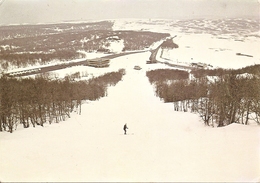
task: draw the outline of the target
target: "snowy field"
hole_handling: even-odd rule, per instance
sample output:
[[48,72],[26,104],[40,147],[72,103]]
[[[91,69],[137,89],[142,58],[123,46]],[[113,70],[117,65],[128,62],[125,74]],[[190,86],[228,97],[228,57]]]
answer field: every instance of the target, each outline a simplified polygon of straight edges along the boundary
[[[221,39],[210,35],[194,34],[189,35],[183,35],[177,36],[174,42],[178,44],[180,48],[174,49],[170,49],[160,50],[161,60],[167,61],[171,63],[178,64],[186,64],[188,65],[192,63],[203,63],[212,65],[215,68],[219,67],[229,69],[237,69],[251,65],[260,64],[260,39],[250,39],[243,41],[237,41],[226,39]],[[246,54],[253,57],[242,56],[238,56],[237,53]]]
[[[162,64],[155,64],[149,65],[145,63],[149,59],[150,51],[121,57],[112,60],[109,68],[96,69],[96,74],[125,68],[127,73],[115,87],[109,87],[108,96],[94,102],[88,101],[82,106],[82,115],[74,114],[66,121],[48,126],[24,129],[19,127],[13,134],[5,132],[0,133],[0,181],[4,182],[9,181],[15,182],[74,181],[149,181],[221,182],[256,182],[260,181],[260,128],[256,125],[249,126],[234,124],[220,128],[205,127],[197,114],[178,112],[174,112],[172,103],[166,104],[154,95],[153,87],[149,84],[148,79],[145,75],[147,70],[168,67]],[[123,126],[126,122],[129,128],[127,136],[123,134]],[[142,66],[142,70],[133,70],[134,65]]]
[[[151,19],[147,20],[129,19],[123,19],[119,20],[115,20],[113,30],[126,30],[149,31],[168,33],[170,33],[172,37],[177,36],[172,40],[180,47],[176,49],[165,49],[162,54],[161,49],[158,55],[161,56],[158,60],[175,64],[186,65],[190,65],[190,63],[203,63],[212,65],[215,69],[219,67],[229,69],[236,69],[256,64],[260,64],[260,33],[259,20],[243,19],[230,19],[223,20],[219,19],[183,20],[175,20]],[[253,57],[238,56],[237,53],[249,55]],[[231,27],[236,26],[238,27]]]

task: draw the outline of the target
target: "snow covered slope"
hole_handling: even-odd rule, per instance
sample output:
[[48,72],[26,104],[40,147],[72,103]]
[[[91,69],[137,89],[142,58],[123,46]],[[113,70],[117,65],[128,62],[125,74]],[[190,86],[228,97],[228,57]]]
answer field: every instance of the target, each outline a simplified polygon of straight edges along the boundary
[[[146,70],[167,67],[159,64],[153,65],[145,65],[150,55],[149,51],[112,59],[111,68],[126,68],[126,74],[120,82],[114,87],[109,88],[107,97],[103,98],[98,101],[85,103],[82,107],[82,115],[73,114],[70,120],[49,126],[24,129],[19,129],[12,134],[6,132],[0,133],[0,181],[53,181],[141,181],[191,181],[202,182],[236,181],[247,182],[260,180],[260,151],[260,126],[247,126],[234,124],[221,128],[215,128],[205,127],[196,114],[180,112],[173,112],[173,104],[165,104],[158,98],[154,96],[153,87],[149,84],[148,79],[145,75]],[[129,128],[128,135],[123,135],[123,126],[126,122]],[[137,71],[132,68],[137,65],[143,68]]]

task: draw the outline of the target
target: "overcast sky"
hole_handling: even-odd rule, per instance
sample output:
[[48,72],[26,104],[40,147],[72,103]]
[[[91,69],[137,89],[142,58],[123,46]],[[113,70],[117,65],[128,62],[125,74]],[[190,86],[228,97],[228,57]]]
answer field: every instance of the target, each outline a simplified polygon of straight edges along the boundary
[[226,17],[259,16],[260,9],[260,0],[0,0],[0,25],[10,24],[33,23],[46,23],[73,20],[82,21],[91,19],[92,20],[124,18],[157,18],[161,19],[165,18],[170,19],[189,18]]

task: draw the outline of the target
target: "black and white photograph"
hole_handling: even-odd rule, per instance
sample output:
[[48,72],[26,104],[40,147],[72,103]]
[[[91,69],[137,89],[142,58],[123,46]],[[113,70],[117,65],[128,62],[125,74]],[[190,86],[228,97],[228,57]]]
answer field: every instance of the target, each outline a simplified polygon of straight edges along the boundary
[[260,0],[0,0],[0,182],[260,182]]

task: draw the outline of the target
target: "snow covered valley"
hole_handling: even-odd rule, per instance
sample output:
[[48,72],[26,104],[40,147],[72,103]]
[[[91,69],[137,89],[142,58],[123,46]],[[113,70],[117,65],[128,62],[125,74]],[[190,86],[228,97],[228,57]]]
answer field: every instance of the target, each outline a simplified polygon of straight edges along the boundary
[[[24,129],[20,128],[11,134],[6,132],[0,133],[0,181],[48,182],[65,181],[150,181],[221,182],[260,182],[260,129],[258,125],[245,125],[233,124],[220,128],[205,127],[197,114],[181,112],[175,112],[171,103],[166,104],[155,96],[153,89],[145,75],[146,71],[158,68],[167,68],[168,66],[161,64],[145,64],[150,55],[149,51],[116,58],[111,60],[110,68],[123,68],[127,71],[122,80],[115,86],[109,88],[107,97],[102,98],[98,101],[88,101],[82,107],[82,115],[75,113],[66,121],[48,126]],[[127,136],[123,134],[123,126],[126,122],[128,126]],[[142,69],[137,71],[133,69],[135,65],[139,65]]]

